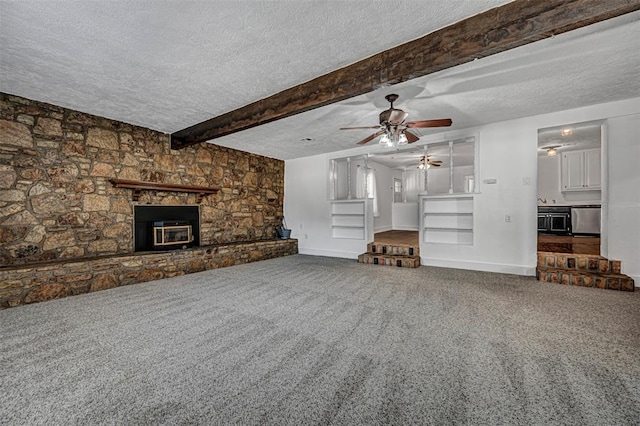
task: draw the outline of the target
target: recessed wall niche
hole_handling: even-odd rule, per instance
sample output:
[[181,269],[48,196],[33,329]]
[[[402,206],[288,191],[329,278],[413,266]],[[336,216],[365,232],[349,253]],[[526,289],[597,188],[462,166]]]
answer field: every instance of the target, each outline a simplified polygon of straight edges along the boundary
[[168,250],[200,246],[200,233],[199,206],[167,206],[145,205],[135,205],[134,210],[134,242],[135,252],[157,250]]

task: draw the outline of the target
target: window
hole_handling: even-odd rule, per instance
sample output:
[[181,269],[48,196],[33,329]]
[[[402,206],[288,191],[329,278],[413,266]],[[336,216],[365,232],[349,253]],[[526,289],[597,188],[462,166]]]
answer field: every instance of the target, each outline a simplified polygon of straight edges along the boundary
[[393,185],[394,201],[395,203],[399,203],[403,201],[402,184],[402,179],[396,178],[394,178]]

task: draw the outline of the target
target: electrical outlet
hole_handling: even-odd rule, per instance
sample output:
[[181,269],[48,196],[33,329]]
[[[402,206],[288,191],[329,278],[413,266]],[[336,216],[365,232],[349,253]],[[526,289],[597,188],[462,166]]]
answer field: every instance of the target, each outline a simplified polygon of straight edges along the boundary
[[511,215],[507,215],[509,214],[505,215],[505,222],[510,223],[511,223]]
[[304,234],[304,238],[307,239],[308,239],[308,235],[306,234]]
[[304,224],[300,223],[300,229],[303,229],[303,225]]

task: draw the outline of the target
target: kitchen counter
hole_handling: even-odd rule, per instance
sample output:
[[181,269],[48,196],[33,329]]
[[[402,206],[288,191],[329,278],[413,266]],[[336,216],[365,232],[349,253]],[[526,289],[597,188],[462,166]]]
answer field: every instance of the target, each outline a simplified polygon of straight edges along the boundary
[[589,201],[578,201],[580,202],[560,203],[538,203],[538,207],[553,207],[557,206],[558,207],[589,206],[601,206],[601,202]]

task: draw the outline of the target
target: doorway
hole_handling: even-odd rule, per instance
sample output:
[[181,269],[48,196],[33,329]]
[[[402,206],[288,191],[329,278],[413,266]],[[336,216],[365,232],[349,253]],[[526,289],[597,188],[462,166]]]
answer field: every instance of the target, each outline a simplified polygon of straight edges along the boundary
[[550,252],[601,255],[601,212],[604,176],[602,154],[602,133],[603,120],[568,124],[538,130],[538,171],[537,194],[538,221],[537,252]]

